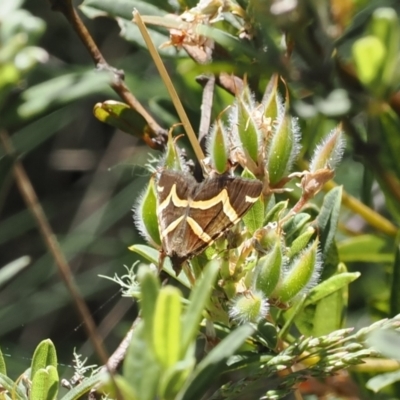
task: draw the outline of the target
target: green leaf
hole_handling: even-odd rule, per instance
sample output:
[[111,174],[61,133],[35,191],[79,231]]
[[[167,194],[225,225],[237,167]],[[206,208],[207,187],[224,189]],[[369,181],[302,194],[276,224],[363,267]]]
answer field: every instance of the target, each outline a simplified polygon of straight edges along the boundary
[[153,5],[149,1],[133,0],[114,0],[111,2],[107,0],[85,0],[80,4],[80,9],[85,13],[92,18],[102,16],[118,17],[127,20],[132,21],[133,17],[132,15],[134,7],[143,15],[165,15],[161,8]]
[[134,210],[134,219],[136,227],[145,239],[151,244],[156,247],[160,247],[161,243],[157,215],[157,203],[155,183],[153,177],[151,177],[150,181],[145,190],[139,198]]
[[[143,245],[132,245],[128,249],[140,255],[146,259],[153,264],[158,265],[159,253],[160,252],[149,246]],[[172,267],[170,260],[166,258],[163,265],[163,270],[175,279],[188,288],[191,288],[191,285],[186,275],[182,272],[176,278],[176,274]]]
[[354,273],[342,273],[334,275],[330,277],[313,288],[309,292],[305,302],[305,306],[316,303],[325,297],[330,295],[344,287],[348,285],[355,280],[361,275],[358,271]]
[[286,241],[289,241],[292,237],[297,235],[304,227],[306,223],[311,219],[310,215],[306,213],[299,213],[297,214],[296,214],[283,224],[283,229],[285,233],[285,237]]
[[51,340],[47,339],[40,343],[36,348],[32,359],[31,368],[31,378],[34,379],[36,372],[41,369],[45,369],[48,365],[57,368],[57,356],[55,347]]
[[[168,2],[164,2],[163,6],[164,10],[160,7],[153,5],[146,1],[134,0],[117,0],[113,1],[103,0],[85,0],[80,6],[81,11],[90,18],[95,18],[101,16],[107,16],[116,20],[120,26],[121,32],[121,36],[128,41],[135,43],[143,48],[147,48],[143,38],[139,30],[132,20],[133,18],[132,13],[134,9],[138,10],[142,16],[157,16],[162,17],[166,15],[167,11],[172,11]],[[161,46],[169,42],[170,39],[167,30],[148,24],[147,27],[152,40],[162,56],[167,56],[172,57],[183,56],[187,57],[184,52],[177,52],[174,46]]]
[[336,250],[334,241],[339,217],[342,193],[342,187],[336,187],[329,192],[324,198],[323,204],[320,212],[316,220],[317,230],[319,233],[320,243],[320,247],[322,251],[323,259],[323,266],[324,268],[322,276],[323,279],[331,275],[336,271],[339,260],[335,251]]
[[29,265],[30,261],[30,257],[26,256],[24,256],[17,259],[6,265],[0,269],[0,286],[8,281],[14,276],[17,274],[28,265]]
[[398,56],[400,37],[400,33],[398,16],[396,12],[393,8],[386,7],[377,8],[373,13],[370,23],[370,32],[384,44],[385,48],[385,56],[381,71],[381,81],[387,88],[394,82],[395,72],[398,67]]
[[59,379],[56,367],[49,366],[48,367],[40,369],[36,371],[33,377],[30,395],[31,398],[37,400],[53,400],[56,398],[58,391]]
[[1,348],[0,351],[0,374],[7,375],[6,365]]
[[383,356],[400,361],[400,333],[392,329],[379,329],[374,331],[368,336],[367,341],[368,345],[374,348],[382,354]]
[[211,297],[211,293],[214,289],[214,285],[219,269],[219,263],[216,259],[208,263],[204,269],[203,274],[197,281],[189,297],[189,304],[183,317],[182,321],[182,325],[181,356],[183,357],[191,344],[195,341],[199,330],[199,324],[202,318],[203,312],[207,303]]
[[186,385],[177,396],[176,400],[187,400],[200,399],[205,392],[209,389],[209,384],[222,374],[224,369],[224,365],[229,357],[234,354],[237,350],[253,332],[253,328],[248,325],[244,325],[237,328],[226,337],[215,347],[211,351],[198,365]]
[[141,299],[140,303],[141,315],[143,319],[144,323],[144,327],[145,337],[147,341],[149,346],[152,346],[153,341],[154,327],[154,317],[159,290],[159,283],[153,272],[146,266],[142,266],[139,270],[138,275],[138,279],[140,283],[141,289]]
[[128,381],[123,377],[119,375],[114,375],[112,380],[108,377],[107,381],[102,383],[98,390],[99,392],[103,392],[105,398],[112,398],[117,399],[118,397],[115,386],[115,384],[117,385],[119,394],[122,396],[122,399],[139,400],[139,398]]
[[392,245],[391,241],[386,238],[371,234],[366,234],[353,237],[342,241],[338,243],[338,248],[340,260],[345,263],[353,262],[384,263],[393,262],[394,255],[388,250]]
[[314,103],[317,110],[321,113],[328,117],[334,118],[346,114],[350,109],[352,105],[351,100],[347,91],[343,89],[334,89],[327,95],[323,97],[315,96]]
[[394,372],[389,372],[377,375],[367,381],[366,386],[369,389],[376,393],[378,392],[385,387],[400,381],[400,371],[392,371]]
[[75,387],[70,390],[67,394],[63,396],[61,400],[76,400],[80,399],[94,387],[103,381],[106,376],[105,372],[102,372],[85,379]]
[[264,220],[264,224],[266,224],[270,222],[278,221],[280,216],[282,212],[282,210],[286,209],[288,205],[288,201],[281,201],[273,206],[267,213],[267,214]]
[[[242,219],[250,234],[253,235],[255,231],[263,226],[264,214],[265,207],[264,203],[264,199],[262,194],[257,201],[253,205],[248,212],[244,215]],[[251,179],[255,179],[255,177],[249,170],[245,169],[242,174],[242,177]]]
[[[53,112],[50,112],[25,126],[13,134],[12,139],[17,155],[18,154],[26,155],[25,154],[30,152],[59,132],[76,118],[77,112],[77,108],[75,104],[65,106]],[[35,131],[35,135],[31,134]]]
[[154,352],[161,365],[166,369],[172,366],[179,360],[181,352],[181,343],[182,335],[181,316],[182,312],[181,307],[181,294],[179,290],[171,286],[168,286],[161,289],[157,300],[153,324],[154,328],[153,339]]
[[359,39],[353,44],[352,53],[359,80],[367,87],[372,90],[375,94],[379,94],[382,89],[379,87],[380,83],[381,72],[386,54],[386,50],[384,45],[380,39],[374,36],[370,35]]
[[329,333],[342,328],[344,306],[345,306],[343,293],[339,290],[325,297],[319,301],[316,305],[313,321],[313,329],[311,334],[316,337],[329,334]]
[[395,250],[395,254],[393,266],[392,277],[390,297],[390,316],[394,316],[400,313],[400,289],[399,291],[400,285],[400,245],[399,241],[400,237],[399,235],[397,242]]
[[136,397],[142,400],[153,400],[156,396],[160,378],[160,366],[155,357],[152,347],[147,345],[147,339],[145,335],[144,325],[141,321],[135,328],[133,332],[131,341],[123,365],[123,376],[130,384],[136,394]]
[[276,326],[264,320],[261,320],[257,325],[257,334],[260,335],[266,346],[270,349],[275,349],[277,345],[278,336],[277,334],[277,330]]
[[257,57],[257,53],[253,47],[240,40],[237,36],[232,35],[226,32],[212,26],[203,24],[198,24],[196,28],[196,33],[203,35],[212,39],[217,43],[221,45],[224,50],[229,52],[233,58],[234,56],[237,63],[241,61],[246,62],[250,61],[255,57]]
[[168,400],[175,400],[177,394],[185,383],[188,377],[194,368],[196,361],[194,354],[195,350],[195,346],[193,346],[193,350],[191,356],[186,357],[186,359],[178,362],[172,366],[163,374],[162,379],[160,383],[160,398]]
[[315,229],[311,226],[309,226],[305,231],[294,239],[287,251],[286,257],[287,256],[289,260],[293,260],[299,253],[307,247],[309,243],[311,238],[314,234],[315,233]]
[[105,123],[141,139],[146,135],[149,135],[150,129],[146,121],[141,114],[124,103],[112,100],[108,100],[102,103],[98,103],[94,106],[93,111],[94,116],[100,121]]
[[9,392],[13,400],[28,400],[28,397],[26,393],[17,384],[4,374],[0,373],[0,387],[3,388]]
[[344,265],[340,264],[338,268],[338,273],[324,281],[319,285],[312,289],[300,308],[296,312],[295,323],[302,334],[307,335],[320,336],[341,328],[343,323],[344,309],[347,305],[348,291],[348,284],[358,278],[359,273],[347,273]]
[[380,160],[385,167],[390,169],[398,176],[400,176],[400,161],[398,155],[400,151],[400,137],[399,133],[400,127],[400,118],[390,107],[379,114],[379,126],[378,128],[381,134],[379,143],[381,147],[379,154]]
[[98,93],[108,91],[112,79],[111,75],[105,72],[95,72],[91,70],[81,72],[65,74],[36,85],[24,91],[23,95],[24,103],[18,109],[19,114],[25,118],[32,117],[52,107],[60,106],[78,99],[82,99],[83,96],[88,96],[94,93]]

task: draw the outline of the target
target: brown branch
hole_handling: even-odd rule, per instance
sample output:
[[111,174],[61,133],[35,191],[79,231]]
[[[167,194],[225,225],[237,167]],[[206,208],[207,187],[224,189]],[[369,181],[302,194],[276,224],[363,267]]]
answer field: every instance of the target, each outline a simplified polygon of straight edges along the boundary
[[124,74],[122,70],[118,70],[108,64],[86,27],[73,6],[72,0],[50,0],[52,10],[61,12],[66,18],[76,32],[92,58],[97,69],[101,70],[105,70],[111,73],[113,78],[110,85],[115,92],[133,109],[139,113],[146,121],[151,131],[151,136],[144,134],[142,138],[150,148],[161,150],[164,148],[167,136],[167,131],[161,127],[147,111],[131,92],[124,81]]
[[3,130],[0,133],[0,140],[7,154],[15,158],[13,167],[13,172],[17,186],[28,208],[32,214],[38,226],[41,235],[49,252],[52,256],[57,266],[60,275],[72,297],[75,306],[81,318],[84,323],[84,327],[91,341],[93,346],[101,361],[104,365],[108,366],[108,355],[103,345],[89,310],[76,285],[72,274],[71,269],[52,229],[41,205],[40,204],[34,189],[21,162],[15,157],[15,152],[11,141],[7,132]]

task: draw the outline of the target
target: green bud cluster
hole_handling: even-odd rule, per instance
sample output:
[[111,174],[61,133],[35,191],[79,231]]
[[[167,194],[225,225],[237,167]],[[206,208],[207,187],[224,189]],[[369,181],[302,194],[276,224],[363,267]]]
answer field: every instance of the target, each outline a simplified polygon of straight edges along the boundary
[[[264,185],[262,195],[242,218],[242,224],[235,227],[232,234],[221,237],[199,257],[190,262],[189,269],[184,269],[190,287],[201,274],[201,267],[207,259],[217,258],[221,260],[217,295],[212,300],[218,312],[213,313],[216,318],[241,324],[248,322],[256,323],[266,318],[271,304],[286,309],[317,285],[320,277],[321,263],[320,244],[316,230],[311,224],[310,214],[300,211],[333,175],[333,170],[342,156],[344,144],[340,128],[334,130],[317,146],[308,171],[298,174],[289,174],[300,148],[299,141],[299,130],[296,119],[289,116],[288,98],[284,101],[278,92],[278,80],[273,76],[259,104],[246,84],[236,97],[234,104],[229,108],[227,121],[223,121],[223,114],[216,120],[209,133],[206,147],[207,157],[202,162],[205,175],[230,174],[235,167],[241,168],[241,177],[248,179],[260,179]],[[157,216],[156,188],[153,176],[148,186],[140,197],[135,208],[135,222],[140,232],[154,248],[161,249],[161,244]],[[160,168],[184,171],[188,168],[170,131],[164,157],[160,162]],[[301,198],[291,210],[288,201],[275,202],[275,194],[288,192],[284,187],[287,182],[297,177],[301,178]],[[149,256],[150,261],[157,263],[153,256]],[[220,300],[224,295],[226,302]]]

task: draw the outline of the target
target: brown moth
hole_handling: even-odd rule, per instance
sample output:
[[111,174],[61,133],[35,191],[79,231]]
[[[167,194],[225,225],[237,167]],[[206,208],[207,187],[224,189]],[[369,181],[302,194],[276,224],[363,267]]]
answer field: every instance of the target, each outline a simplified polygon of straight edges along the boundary
[[168,256],[171,260],[175,270],[179,271],[182,264],[187,260],[200,253],[231,227],[236,224],[258,199],[262,191],[263,186],[260,181],[225,175],[220,175],[208,178],[199,184],[191,174],[165,169],[159,172],[156,186],[158,203],[157,212],[158,221],[162,244],[162,255]]

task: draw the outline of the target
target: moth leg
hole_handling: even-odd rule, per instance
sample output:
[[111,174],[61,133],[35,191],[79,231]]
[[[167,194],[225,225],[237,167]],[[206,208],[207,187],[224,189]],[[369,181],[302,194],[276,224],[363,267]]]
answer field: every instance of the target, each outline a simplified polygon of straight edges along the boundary
[[158,272],[159,274],[162,270],[164,265],[165,257],[166,259],[166,254],[162,248],[159,253],[158,268]]

